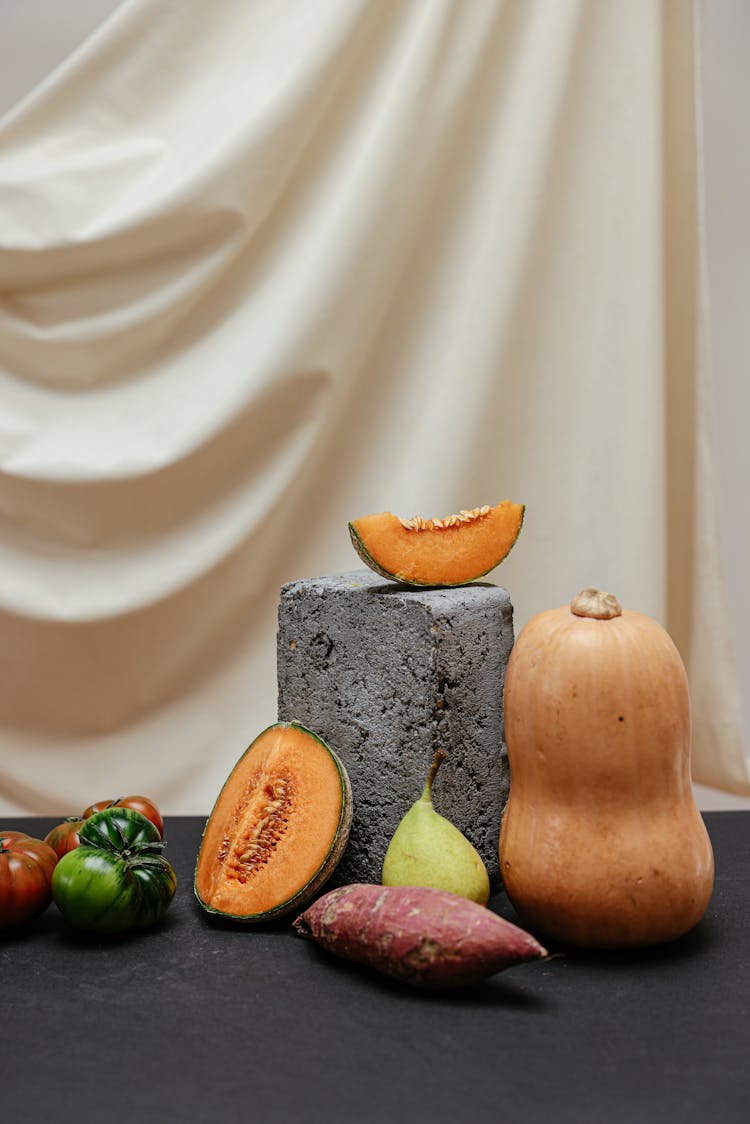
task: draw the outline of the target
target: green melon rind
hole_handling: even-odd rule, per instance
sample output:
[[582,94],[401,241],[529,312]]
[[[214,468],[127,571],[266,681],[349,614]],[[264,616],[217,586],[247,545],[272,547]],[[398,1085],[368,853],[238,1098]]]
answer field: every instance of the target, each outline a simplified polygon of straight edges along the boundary
[[[225,919],[249,924],[266,922],[280,917],[307,904],[315,895],[320,887],[329,879],[342,857],[348,841],[353,817],[353,795],[349,776],[339,757],[321,737],[298,722],[290,721],[271,724],[258,735],[237,761],[222,787],[204,827],[195,867],[194,884],[195,896],[202,908],[208,913]],[[309,881],[290,898],[269,910],[254,914],[235,914],[214,908],[202,899],[197,888],[197,878],[205,834],[213,812],[218,806],[225,788],[234,772],[260,739],[271,729],[291,729],[295,729],[314,739],[330,754],[337,768],[342,788],[342,807],[336,832],[330,848],[321,865]]]
[[383,568],[368,552],[353,523],[349,521],[348,526],[351,540],[355,550],[363,562],[376,573],[388,580],[410,586],[424,588],[456,588],[475,581],[489,573],[500,565],[508,555],[517,541],[524,523],[525,515],[525,505],[522,505],[521,517],[517,532],[507,549],[502,555],[487,568],[469,577],[457,582],[423,582],[390,572]]

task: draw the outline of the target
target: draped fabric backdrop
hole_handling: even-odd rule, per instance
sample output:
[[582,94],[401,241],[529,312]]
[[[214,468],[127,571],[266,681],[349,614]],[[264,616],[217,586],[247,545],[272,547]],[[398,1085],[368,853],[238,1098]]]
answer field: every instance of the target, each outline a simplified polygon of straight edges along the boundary
[[643,0],[221,0],[127,0],[69,60],[0,122],[0,812],[74,812],[93,799],[144,790],[171,812],[205,812],[246,743],[275,718],[275,613],[282,581],[359,566],[347,539],[346,519],[374,511],[435,515],[511,497],[528,505],[525,528],[510,558],[490,577],[510,590],[518,624],[595,583],[667,625],[688,666],[694,707],[694,775],[704,783],[747,792],[739,699],[719,553],[701,294],[702,264],[691,4]]

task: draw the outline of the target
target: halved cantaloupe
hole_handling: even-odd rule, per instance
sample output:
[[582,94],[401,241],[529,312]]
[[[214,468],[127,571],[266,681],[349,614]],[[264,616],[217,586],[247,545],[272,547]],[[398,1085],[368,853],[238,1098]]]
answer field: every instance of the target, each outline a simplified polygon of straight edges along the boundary
[[405,521],[389,512],[371,515],[349,522],[349,529],[352,542],[360,558],[375,572],[388,579],[416,586],[455,586],[469,583],[494,569],[507,555],[520,533],[525,511],[524,505],[505,500],[494,507],[484,506],[442,518],[425,520],[418,516]]
[[196,864],[195,895],[206,911],[243,922],[262,922],[304,906],[330,876],[346,847],[352,818],[352,798],[350,782],[343,764],[322,739],[298,723],[277,723],[262,732],[240,758],[225,783],[206,824]]

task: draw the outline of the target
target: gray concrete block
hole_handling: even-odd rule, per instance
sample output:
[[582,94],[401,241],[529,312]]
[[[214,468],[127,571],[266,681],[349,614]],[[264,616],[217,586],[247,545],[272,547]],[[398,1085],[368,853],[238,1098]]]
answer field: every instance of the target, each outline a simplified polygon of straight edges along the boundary
[[367,569],[292,582],[281,589],[277,650],[279,721],[297,720],[318,734],[340,755],[352,782],[355,807],[349,844],[332,882],[379,882],[386,847],[402,816],[420,795],[436,748],[442,747],[448,752],[433,789],[434,807],[458,826],[482,855],[494,887],[500,884],[498,836],[510,782],[504,738],[502,697],[505,669],[513,641],[512,605],[506,589],[484,582],[451,589],[417,589],[386,581]]

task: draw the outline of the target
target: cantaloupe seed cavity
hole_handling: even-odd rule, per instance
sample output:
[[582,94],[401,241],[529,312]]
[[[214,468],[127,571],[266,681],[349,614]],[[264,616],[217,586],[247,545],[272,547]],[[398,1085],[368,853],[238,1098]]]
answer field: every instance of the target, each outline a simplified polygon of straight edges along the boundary
[[491,509],[488,505],[468,510],[462,510],[458,513],[441,518],[433,518],[425,520],[422,516],[416,515],[408,520],[398,519],[402,526],[408,530],[413,531],[446,530],[451,527],[457,527],[463,524],[474,522],[489,514]]
[[[216,859],[224,866],[224,876],[244,884],[267,863],[286,833],[293,810],[293,783],[290,775],[278,774],[275,779],[269,779],[256,794],[256,800],[248,800],[239,811],[238,824],[233,834],[234,842],[226,832]],[[254,795],[248,791],[248,798]]]

